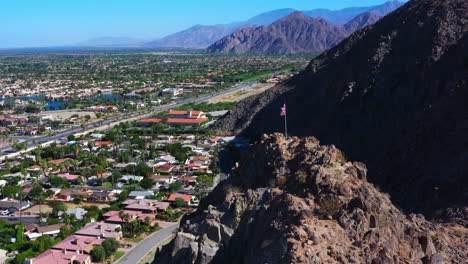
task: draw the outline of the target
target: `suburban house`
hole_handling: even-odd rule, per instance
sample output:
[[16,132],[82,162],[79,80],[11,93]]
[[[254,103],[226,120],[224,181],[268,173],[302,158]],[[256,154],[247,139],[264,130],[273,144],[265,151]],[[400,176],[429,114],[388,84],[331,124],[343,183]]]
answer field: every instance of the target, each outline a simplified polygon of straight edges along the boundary
[[171,170],[175,167],[170,163],[165,163],[161,165],[157,164],[156,163],[153,167],[153,171],[168,172],[173,171]]
[[167,124],[183,124],[194,125],[198,125],[208,120],[206,116],[206,114],[201,111],[184,111],[170,110],[168,116],[169,114],[169,118],[167,120]]
[[176,160],[177,159],[173,156],[169,154],[164,154],[166,155],[161,155],[159,158],[155,159],[155,162],[163,162],[174,163]]
[[129,199],[121,204],[125,206],[125,210],[135,211],[139,211],[145,213],[153,213],[153,214],[159,211],[166,211],[170,204],[166,202],[161,202],[156,200],[148,199],[142,199],[138,200],[134,199]]
[[54,263],[67,264],[92,264],[90,255],[86,254],[80,254],[72,252],[64,252],[60,250],[49,249],[37,257],[27,260],[25,264],[50,264]]
[[173,184],[176,180],[176,177],[171,175],[151,175],[149,178],[153,180],[156,184],[157,189],[158,188],[163,187],[167,189],[172,182]]
[[0,201],[0,211],[4,211],[8,210],[10,213],[14,213],[25,209],[31,206],[32,205],[28,202],[22,201],[22,202],[15,200],[4,199]]
[[98,238],[115,238],[119,240],[121,239],[123,235],[121,229],[122,229],[120,225],[118,224],[113,224],[98,222],[93,222],[86,224],[84,227],[79,230],[75,232],[76,235],[87,236]]
[[87,199],[92,193],[92,192],[84,190],[66,189],[62,189],[57,195],[55,198],[55,199],[67,201],[73,201],[73,200],[78,198],[83,199]]
[[177,179],[177,182],[185,186],[189,185],[191,186],[195,186],[197,182],[197,178],[195,177],[188,176],[184,176]]
[[72,184],[76,184],[77,183],[81,176],[79,175],[72,175],[67,173],[65,174],[60,174],[56,176],[63,178],[67,180]]
[[117,198],[118,197],[114,194],[116,193],[105,191],[99,191],[97,192],[93,192],[93,194],[87,198],[87,201],[90,202],[103,202],[107,203],[108,202],[115,201]]
[[34,240],[39,237],[43,235],[48,235],[54,238],[60,233],[60,228],[66,224],[58,224],[46,226],[40,226],[36,224],[31,224],[25,227],[25,234],[28,238],[30,240]]
[[191,162],[201,164],[205,164],[205,165],[210,163],[210,159],[208,157],[204,156],[196,156],[191,159]]
[[92,252],[93,247],[97,245],[101,245],[104,240],[100,238],[87,236],[74,235],[70,235],[56,245],[51,248],[59,250],[63,252],[71,252],[81,254],[88,254]]
[[167,197],[167,201],[174,203],[178,197],[179,198],[183,199],[189,206],[194,206],[198,205],[198,203],[195,198],[195,196],[184,194],[170,194],[168,198]]
[[154,192],[150,191],[133,191],[129,193],[128,198],[131,199],[135,199],[139,200],[144,199],[148,196],[150,196],[154,195]]
[[170,110],[168,114],[169,118],[186,119],[194,119],[207,118],[205,113],[201,111],[186,111]]
[[[86,216],[87,212],[85,209],[78,207],[70,209],[69,209],[65,212],[69,215],[73,215],[72,214],[76,216],[76,219],[81,220]],[[63,213],[64,212],[59,212],[59,216],[61,216]]]
[[122,177],[119,181],[124,183],[126,184],[130,184],[132,181],[137,183],[141,181],[145,177],[141,176],[126,175]]
[[[125,210],[124,213],[125,214],[129,216],[128,222],[132,222],[138,220],[142,221],[146,221],[148,216],[151,222],[155,222],[155,214],[151,213],[142,213],[138,211],[133,211]],[[118,211],[109,211],[103,215],[105,219],[104,221],[107,223],[120,224],[125,224],[126,220],[121,218],[120,216],[120,212]]]
[[108,146],[112,145],[112,142],[110,141],[97,141],[93,143],[98,147]]
[[164,95],[175,96],[182,94],[184,90],[182,89],[184,88],[166,88],[162,90],[162,94]]
[[58,166],[63,163],[67,161],[71,161],[73,159],[69,158],[64,158],[62,159],[52,160],[48,162],[50,164],[56,166]]
[[138,121],[140,124],[145,125],[150,125],[163,123],[161,122],[164,120],[156,118],[151,118],[149,119],[143,119]]

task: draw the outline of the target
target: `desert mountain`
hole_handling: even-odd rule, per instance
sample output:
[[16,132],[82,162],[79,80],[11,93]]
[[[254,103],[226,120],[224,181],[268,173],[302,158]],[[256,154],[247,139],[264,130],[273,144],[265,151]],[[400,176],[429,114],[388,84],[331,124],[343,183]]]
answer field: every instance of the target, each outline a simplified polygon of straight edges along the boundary
[[197,25],[188,29],[165,37],[161,39],[150,42],[145,44],[146,46],[157,47],[181,47],[185,48],[192,47],[192,48],[205,47],[211,44],[217,40],[231,33],[233,29],[227,27],[221,26],[213,26]]
[[[237,30],[248,27],[267,26],[274,22],[295,12],[296,10],[288,8],[286,9],[280,9],[269,11],[253,17],[245,21],[226,24],[212,25],[198,25],[151,42],[145,43],[145,46],[152,47],[182,47],[186,48],[197,47],[206,47],[212,44],[216,41],[224,37],[229,35]],[[344,24],[362,13],[371,12],[383,17],[403,4],[404,3],[397,1],[390,1],[380,5],[365,7],[352,7],[339,10],[317,9],[302,12],[311,17],[322,17],[336,24]]]
[[364,161],[369,167],[369,180],[391,195],[393,201],[400,207],[413,212],[423,212],[428,216],[434,216],[441,220],[454,221],[468,225],[468,137],[468,105],[465,101],[468,97],[468,0],[412,0],[399,9],[370,26],[353,34],[337,46],[327,51],[312,61],[301,74],[262,94],[243,100],[223,118],[215,124],[220,130],[255,135],[272,132],[283,131],[283,121],[279,115],[279,109],[286,101],[288,109],[289,133],[299,136],[317,136],[325,144],[336,144],[350,159]]
[[246,53],[281,54],[321,51],[331,48],[347,37],[353,32],[369,24],[378,21],[379,17],[372,13],[363,13],[345,25],[340,25],[334,24],[322,18],[312,18],[301,12],[295,12],[290,15],[275,22],[269,26],[263,26],[255,28],[245,28],[225,37],[208,47],[207,51],[211,53],[241,54]]
[[366,181],[367,170],[364,164],[357,162],[347,162],[342,152],[332,146],[322,146],[314,137],[296,138],[286,138],[280,134],[261,137],[260,141],[242,161],[232,176],[217,186],[213,192],[202,201],[196,212],[184,217],[181,222],[181,227],[174,240],[156,258],[156,263],[191,264],[223,263],[230,264],[244,264],[267,263],[272,264],[295,263],[366,263],[378,264],[419,263],[441,264],[448,263],[462,263],[468,258],[467,231],[456,225],[430,223],[420,215],[405,215],[394,206],[387,195],[380,192]]

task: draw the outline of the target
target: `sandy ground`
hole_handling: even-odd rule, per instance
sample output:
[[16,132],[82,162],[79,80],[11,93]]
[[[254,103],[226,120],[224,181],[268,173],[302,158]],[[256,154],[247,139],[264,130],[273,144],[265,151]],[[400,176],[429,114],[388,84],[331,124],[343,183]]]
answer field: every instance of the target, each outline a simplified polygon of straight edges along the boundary
[[[23,211],[23,214],[28,215],[36,215],[40,213],[40,212],[45,213],[50,213],[52,212],[52,208],[45,204],[41,205],[35,205]],[[110,206],[108,204],[92,203],[88,203],[84,202],[80,204],[68,203],[66,203],[69,209],[86,206],[96,205],[99,209],[105,208]]]
[[84,116],[88,115],[93,119],[97,118],[94,112],[84,111],[46,111],[39,114],[42,116],[50,116],[54,119],[67,119],[76,114],[80,117],[84,117]]
[[262,83],[258,83],[236,92],[231,93],[214,98],[209,101],[209,103],[226,102],[240,101],[241,100],[253,95],[261,93],[268,89],[269,89],[275,85],[276,84]]

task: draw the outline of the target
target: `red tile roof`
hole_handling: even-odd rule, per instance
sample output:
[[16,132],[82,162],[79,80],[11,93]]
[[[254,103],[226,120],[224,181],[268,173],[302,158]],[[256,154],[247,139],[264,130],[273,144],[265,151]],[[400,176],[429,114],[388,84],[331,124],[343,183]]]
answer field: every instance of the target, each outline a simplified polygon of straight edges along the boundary
[[61,159],[53,160],[49,161],[49,163],[54,165],[57,166],[66,161],[71,160],[73,159],[69,158],[63,158],[65,159]]
[[170,201],[174,201],[178,198],[182,198],[185,202],[189,202],[192,198],[192,196],[191,195],[179,194],[171,194],[168,198],[167,200]]
[[99,142],[95,142],[95,145],[100,147],[105,146],[111,145],[113,143],[110,141],[97,141]]
[[148,119],[144,119],[137,121],[140,123],[161,123],[162,121],[162,119],[152,118]]
[[32,263],[37,264],[68,264],[74,262],[72,261],[76,261],[76,263],[89,263],[91,260],[90,255],[86,254],[79,254],[72,252],[67,252],[65,253],[60,250],[48,250],[38,256],[32,259]]
[[209,119],[203,118],[196,119],[192,119],[184,118],[186,119],[178,118],[169,118],[167,121],[167,123],[172,123],[189,124],[200,124],[208,120]]

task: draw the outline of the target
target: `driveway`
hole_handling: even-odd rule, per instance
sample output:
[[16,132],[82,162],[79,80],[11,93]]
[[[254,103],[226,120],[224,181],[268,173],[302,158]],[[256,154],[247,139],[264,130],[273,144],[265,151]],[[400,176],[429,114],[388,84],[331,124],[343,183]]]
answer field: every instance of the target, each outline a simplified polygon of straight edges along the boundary
[[118,260],[115,264],[136,264],[145,257],[145,256],[162,242],[168,238],[176,231],[179,226],[179,222],[159,231],[143,240],[127,253]]

